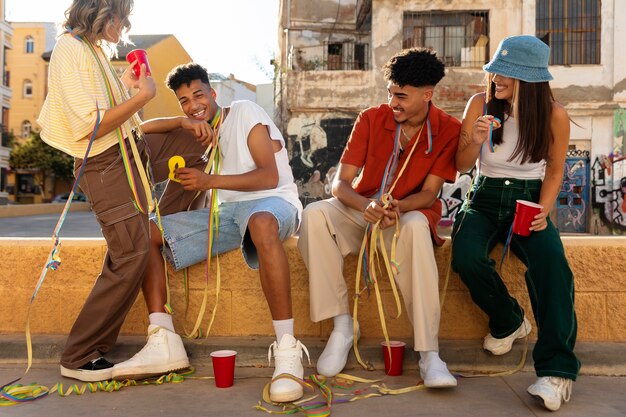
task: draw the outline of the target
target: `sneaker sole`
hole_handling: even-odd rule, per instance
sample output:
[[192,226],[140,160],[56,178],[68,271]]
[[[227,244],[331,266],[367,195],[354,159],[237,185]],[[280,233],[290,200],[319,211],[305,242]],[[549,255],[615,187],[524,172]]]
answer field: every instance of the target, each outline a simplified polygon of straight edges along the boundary
[[449,380],[445,379],[447,380],[433,381],[429,381],[429,383],[424,382],[424,385],[428,388],[452,388],[457,386],[457,381],[455,378],[452,382],[452,380]]
[[165,367],[139,367],[122,370],[118,372],[113,371],[111,376],[112,380],[121,381],[128,379],[135,380],[139,380],[151,378],[169,374],[169,373],[185,371],[190,368],[190,363],[186,360],[173,363]]
[[95,382],[104,381],[112,379],[112,367],[105,369],[92,371],[86,370],[65,368],[62,364],[60,367],[62,377],[65,377],[75,379],[84,382]]
[[300,391],[294,391],[286,393],[274,394],[270,394],[270,400],[274,402],[282,403],[293,402],[299,400],[303,395],[303,390],[298,390]]
[[545,408],[550,411],[558,411],[560,408],[560,403],[558,407],[551,407],[545,402],[544,398],[537,394],[534,394],[529,392],[529,394],[533,397]]

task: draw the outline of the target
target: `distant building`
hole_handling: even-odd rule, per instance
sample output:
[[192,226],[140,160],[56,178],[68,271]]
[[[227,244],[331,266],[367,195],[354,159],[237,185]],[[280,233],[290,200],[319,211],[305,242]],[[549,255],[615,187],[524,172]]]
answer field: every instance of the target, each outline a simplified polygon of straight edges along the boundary
[[0,121],[1,130],[0,133],[1,137],[0,142],[0,204],[7,204],[8,198],[7,188],[8,184],[9,161],[10,149],[6,133],[9,120],[9,111],[11,104],[12,91],[10,87],[10,73],[7,68],[6,56],[8,51],[12,48],[12,40],[13,30],[5,19],[5,0],[0,0],[0,47],[2,48],[0,55],[0,67],[2,70],[2,80],[0,84],[0,102],[1,106]]
[[48,62],[42,58],[45,52],[51,51],[56,41],[56,24],[49,22],[12,22],[13,32],[13,41],[16,47],[7,52],[7,68],[11,75],[11,85],[14,91],[11,103],[11,110],[8,123],[8,128],[14,135],[17,142],[21,143],[31,137],[31,132],[37,129],[36,121],[47,94],[47,76]]
[[218,73],[210,73],[210,82],[212,87],[216,92],[218,106],[229,106],[234,100],[248,100],[256,103],[260,106],[273,118],[275,113],[274,108],[274,91],[272,83],[255,85],[238,79],[232,74],[226,77]]

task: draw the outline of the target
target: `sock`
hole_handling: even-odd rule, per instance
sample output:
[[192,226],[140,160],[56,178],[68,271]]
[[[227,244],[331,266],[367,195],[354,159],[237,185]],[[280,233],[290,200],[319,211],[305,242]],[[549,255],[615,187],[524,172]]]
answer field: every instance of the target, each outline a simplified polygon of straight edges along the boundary
[[171,332],[175,332],[172,317],[169,313],[156,312],[158,313],[149,313],[149,321],[151,325],[156,325],[164,328],[171,331]]
[[351,337],[353,334],[353,321],[352,317],[348,314],[342,314],[334,317],[333,320],[334,324],[333,331],[337,331],[341,333],[347,337]]
[[273,325],[276,335],[277,340],[280,344],[281,339],[285,334],[289,334],[293,336],[294,332],[294,318],[282,320],[272,320]]
[[437,360],[441,360],[439,357],[439,352],[437,351],[421,351],[419,352],[421,360],[426,361]]

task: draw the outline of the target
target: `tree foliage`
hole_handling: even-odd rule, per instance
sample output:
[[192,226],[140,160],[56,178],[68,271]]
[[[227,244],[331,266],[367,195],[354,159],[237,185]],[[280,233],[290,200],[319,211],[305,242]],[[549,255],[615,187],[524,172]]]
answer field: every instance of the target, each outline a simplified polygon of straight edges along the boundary
[[46,144],[41,138],[39,132],[33,134],[32,138],[23,144],[15,144],[10,155],[10,165],[12,169],[32,169],[40,171],[42,181],[49,175],[54,174],[57,179],[68,180],[73,178],[73,165],[74,161],[72,157]]

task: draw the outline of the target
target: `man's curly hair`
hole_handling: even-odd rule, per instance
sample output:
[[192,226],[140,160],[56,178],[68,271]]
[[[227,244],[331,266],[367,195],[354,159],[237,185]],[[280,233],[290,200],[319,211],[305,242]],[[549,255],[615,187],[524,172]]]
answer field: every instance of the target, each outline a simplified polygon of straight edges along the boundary
[[383,67],[384,75],[385,79],[401,87],[408,85],[415,87],[434,86],[445,76],[445,64],[436,56],[436,52],[431,49],[425,48],[411,48],[403,50],[392,57]]
[[168,88],[175,92],[177,90],[184,84],[188,87],[193,80],[198,80],[210,86],[209,77],[206,68],[196,63],[191,62],[189,63],[177,66],[170,71],[166,77],[166,84]]

